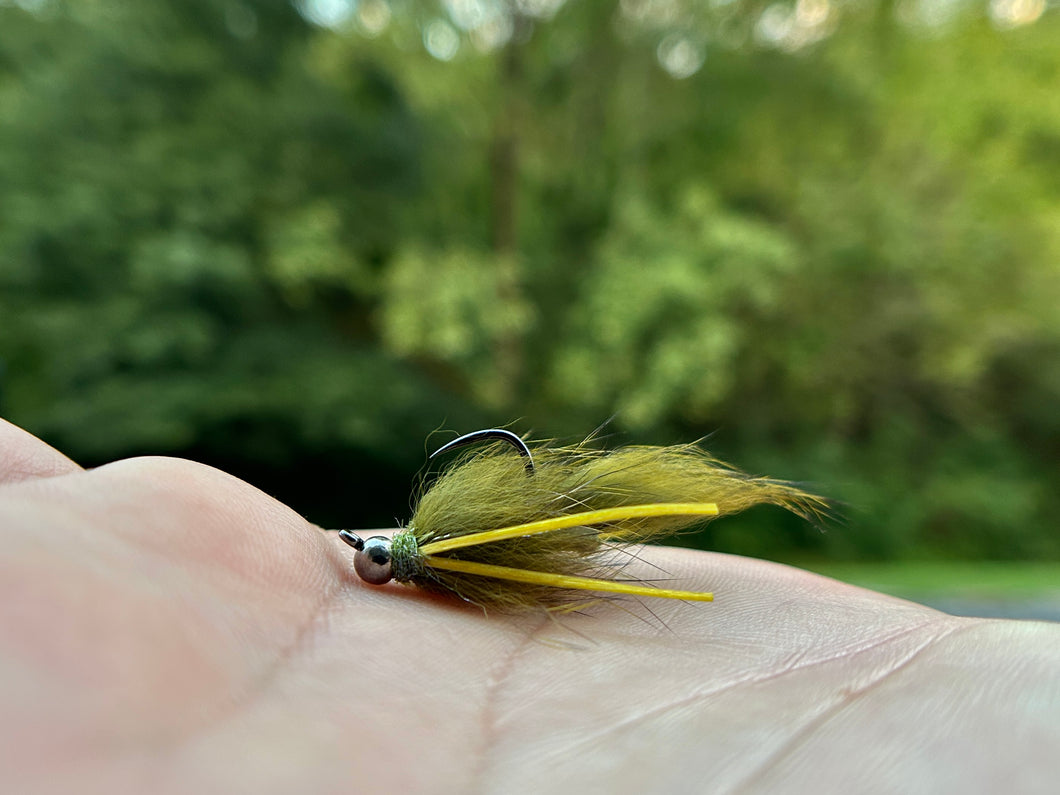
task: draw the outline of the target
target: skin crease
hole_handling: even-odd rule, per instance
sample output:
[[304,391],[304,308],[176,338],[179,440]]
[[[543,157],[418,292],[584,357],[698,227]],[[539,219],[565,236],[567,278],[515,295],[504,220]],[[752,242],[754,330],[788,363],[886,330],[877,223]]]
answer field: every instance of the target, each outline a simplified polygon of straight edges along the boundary
[[1060,770],[1060,624],[958,618],[769,562],[679,549],[644,548],[640,556],[665,569],[681,587],[715,591],[712,605],[653,600],[650,604],[598,605],[582,616],[486,616],[477,608],[394,585],[363,585],[352,572],[352,550],[260,491],[222,472],[184,460],[139,457],[86,471],[22,430],[0,423],[0,768],[8,792],[498,793],[541,792],[1054,792]]

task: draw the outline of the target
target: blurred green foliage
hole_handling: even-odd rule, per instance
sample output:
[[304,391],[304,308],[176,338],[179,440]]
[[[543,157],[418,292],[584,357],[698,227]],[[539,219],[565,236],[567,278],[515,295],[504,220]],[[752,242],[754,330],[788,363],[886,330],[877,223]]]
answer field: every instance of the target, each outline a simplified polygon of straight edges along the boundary
[[0,2],[0,412],[88,465],[143,452],[187,455],[234,470],[325,525],[382,525],[407,515],[405,495],[437,428],[465,430],[515,419],[538,436],[581,437],[613,414],[614,441],[674,442],[714,432],[711,449],[749,469],[805,481],[842,502],[846,521],[823,533],[768,510],[708,527],[699,543],[746,554],[851,559],[1060,557],[1060,92],[1060,15],[1032,2],[970,6],[931,0],[707,4],[681,0],[502,0],[152,2]]

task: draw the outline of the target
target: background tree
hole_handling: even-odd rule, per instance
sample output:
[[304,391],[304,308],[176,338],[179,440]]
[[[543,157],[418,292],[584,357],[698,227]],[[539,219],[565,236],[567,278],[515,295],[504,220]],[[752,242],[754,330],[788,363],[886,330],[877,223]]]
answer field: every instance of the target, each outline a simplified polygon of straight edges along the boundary
[[848,527],[825,534],[769,514],[714,526],[701,541],[723,549],[766,555],[1033,557],[1060,555],[1052,518],[1060,507],[1060,364],[1060,131],[1058,17],[1040,3],[997,0],[985,7],[918,0],[869,4],[533,0],[169,3],[133,8],[105,1],[0,6],[0,401],[4,414],[88,463],[142,451],[187,455],[232,468],[326,525],[391,523],[434,428],[467,428],[517,419],[540,435],[583,435],[611,415],[620,438],[670,443],[717,431],[711,447],[753,469],[809,480],[847,503]]

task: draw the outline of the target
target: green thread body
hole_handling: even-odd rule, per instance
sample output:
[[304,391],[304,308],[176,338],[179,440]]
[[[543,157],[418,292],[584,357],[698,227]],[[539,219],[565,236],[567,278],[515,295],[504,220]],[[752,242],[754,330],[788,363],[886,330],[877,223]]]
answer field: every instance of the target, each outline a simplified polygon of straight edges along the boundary
[[422,576],[424,572],[422,557],[419,553],[417,540],[411,526],[393,536],[391,544],[391,563],[393,579],[399,582],[410,582]]

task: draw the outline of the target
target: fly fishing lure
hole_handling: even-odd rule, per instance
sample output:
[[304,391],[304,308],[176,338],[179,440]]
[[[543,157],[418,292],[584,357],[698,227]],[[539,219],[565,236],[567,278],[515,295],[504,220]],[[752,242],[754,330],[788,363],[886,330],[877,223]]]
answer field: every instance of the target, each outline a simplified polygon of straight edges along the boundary
[[353,566],[361,579],[374,585],[394,580],[433,591],[449,593],[488,609],[515,610],[539,606],[553,608],[577,604],[577,591],[702,601],[712,601],[713,593],[666,589],[642,580],[622,577],[623,566],[635,558],[627,545],[654,541],[715,517],[736,513],[758,504],[778,505],[808,519],[823,513],[827,503],[789,483],[747,475],[715,459],[695,445],[623,447],[606,452],[583,444],[567,447],[537,446],[532,450],[518,435],[503,429],[486,429],[461,436],[435,451],[430,458],[470,444],[486,443],[483,448],[449,467],[420,499],[409,525],[391,538],[376,536],[365,539],[346,529],[338,535],[356,550]]

